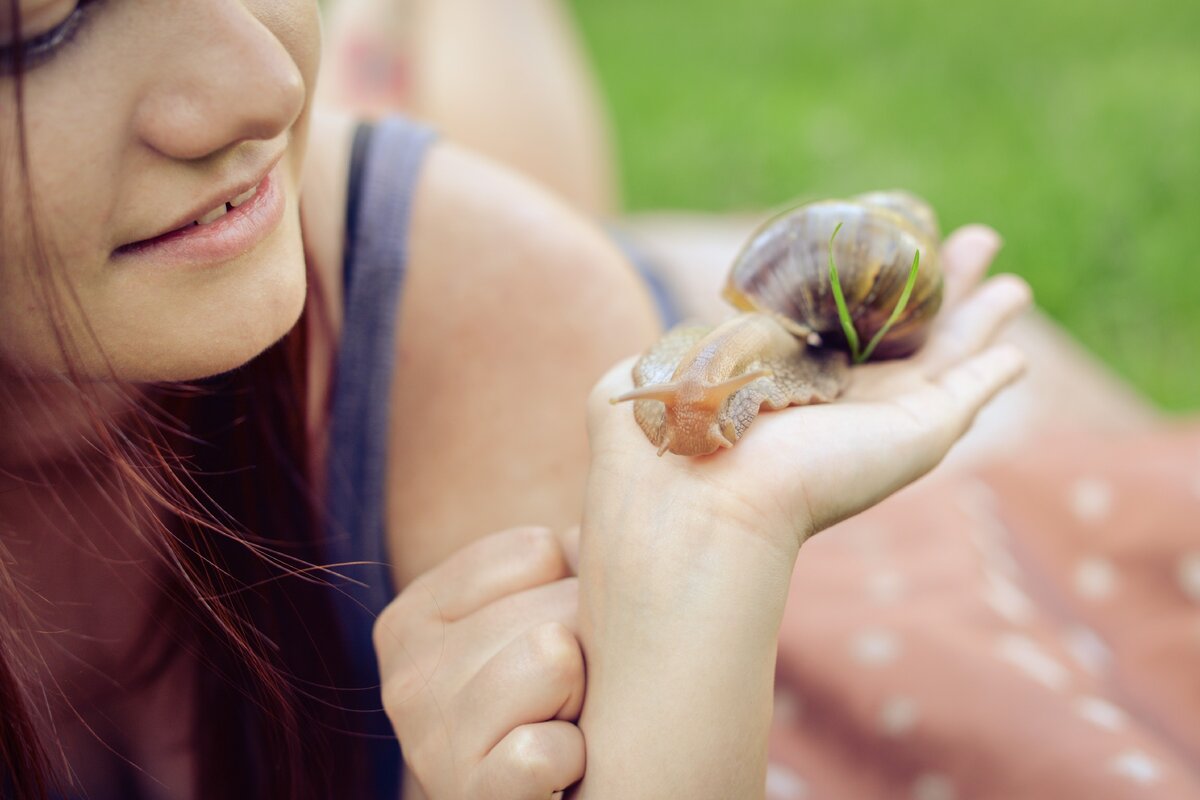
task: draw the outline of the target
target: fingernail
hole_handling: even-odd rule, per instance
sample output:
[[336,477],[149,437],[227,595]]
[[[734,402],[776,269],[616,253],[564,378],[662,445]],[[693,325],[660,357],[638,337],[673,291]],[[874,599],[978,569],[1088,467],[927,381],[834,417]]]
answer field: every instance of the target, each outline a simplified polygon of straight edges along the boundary
[[994,229],[987,225],[979,224],[977,227],[977,231],[983,239],[987,240],[987,246],[991,249],[993,253],[999,250],[1004,245],[1003,237]]

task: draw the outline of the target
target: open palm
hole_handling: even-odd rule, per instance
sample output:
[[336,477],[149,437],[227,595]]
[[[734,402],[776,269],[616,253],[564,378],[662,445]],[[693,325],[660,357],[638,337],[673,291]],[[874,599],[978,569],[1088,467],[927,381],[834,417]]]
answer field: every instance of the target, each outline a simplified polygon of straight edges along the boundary
[[948,237],[943,249],[946,290],[944,307],[925,346],[913,358],[856,366],[847,393],[835,403],[763,413],[736,447],[697,459],[670,455],[660,458],[635,423],[628,407],[613,407],[605,401],[631,386],[629,362],[617,366],[598,385],[589,411],[594,462],[589,490],[589,509],[622,487],[658,499],[655,515],[674,510],[678,519],[727,517],[739,528],[792,551],[810,535],[867,508],[931,470],[969,427],[978,411],[1023,371],[1024,359],[1013,347],[991,345],[1002,326],[1029,303],[1030,291],[1021,279],[1005,274],[980,283],[999,242],[990,230],[972,225]]

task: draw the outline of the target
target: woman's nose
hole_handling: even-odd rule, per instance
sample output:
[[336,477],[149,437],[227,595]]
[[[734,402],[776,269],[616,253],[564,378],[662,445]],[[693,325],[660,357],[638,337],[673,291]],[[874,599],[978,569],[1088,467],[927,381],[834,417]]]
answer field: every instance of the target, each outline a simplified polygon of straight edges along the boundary
[[180,160],[200,159],[246,139],[270,140],[288,129],[304,109],[307,91],[301,71],[281,41],[240,2],[219,1],[193,4],[194,13],[174,25],[173,35],[161,40],[166,47],[134,117],[138,135],[146,144],[165,155]]

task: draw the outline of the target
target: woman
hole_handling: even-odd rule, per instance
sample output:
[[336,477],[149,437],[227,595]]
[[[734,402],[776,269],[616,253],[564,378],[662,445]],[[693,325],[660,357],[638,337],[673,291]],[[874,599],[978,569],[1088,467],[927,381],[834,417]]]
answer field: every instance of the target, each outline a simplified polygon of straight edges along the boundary
[[[320,36],[313,2],[7,0],[0,15],[0,152],[3,158],[0,288],[1,586],[5,611],[0,639],[0,755],[6,794],[106,797],[395,796],[399,753],[364,709],[379,708],[367,663],[378,655],[384,704],[406,757],[406,797],[543,797],[580,779],[579,797],[752,796],[761,791],[773,641],[795,551],[806,536],[877,501],[933,466],[982,405],[1021,370],[1016,352],[985,348],[1000,325],[1027,301],[1027,289],[1011,278],[976,287],[995,241],[975,228],[950,239],[945,256],[951,304],[938,333],[918,359],[859,369],[848,403],[767,417],[743,445],[712,460],[656,459],[625,410],[603,402],[629,383],[627,363],[611,370],[591,396],[588,459],[583,418],[587,387],[614,359],[642,348],[656,331],[647,294],[613,248],[588,225],[523,181],[398,120],[359,135],[351,121],[311,113]],[[551,533],[583,519],[578,616],[570,553]],[[399,589],[374,631],[377,655],[365,645],[372,618]],[[484,535],[529,520],[549,526]]]

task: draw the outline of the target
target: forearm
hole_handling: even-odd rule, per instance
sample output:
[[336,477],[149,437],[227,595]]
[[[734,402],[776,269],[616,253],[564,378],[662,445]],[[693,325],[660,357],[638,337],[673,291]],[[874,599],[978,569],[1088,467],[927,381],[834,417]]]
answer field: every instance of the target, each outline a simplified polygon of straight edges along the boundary
[[684,558],[632,540],[660,534],[657,530],[627,530],[621,534],[592,528],[586,536],[623,535],[630,539],[620,562],[599,563],[586,552],[581,567],[581,634],[587,665],[588,687],[581,725],[588,746],[585,779],[577,788],[575,798],[740,798],[761,797],[764,791],[767,737],[770,724],[777,638],[790,572],[785,559],[750,537],[695,536],[695,549]]

